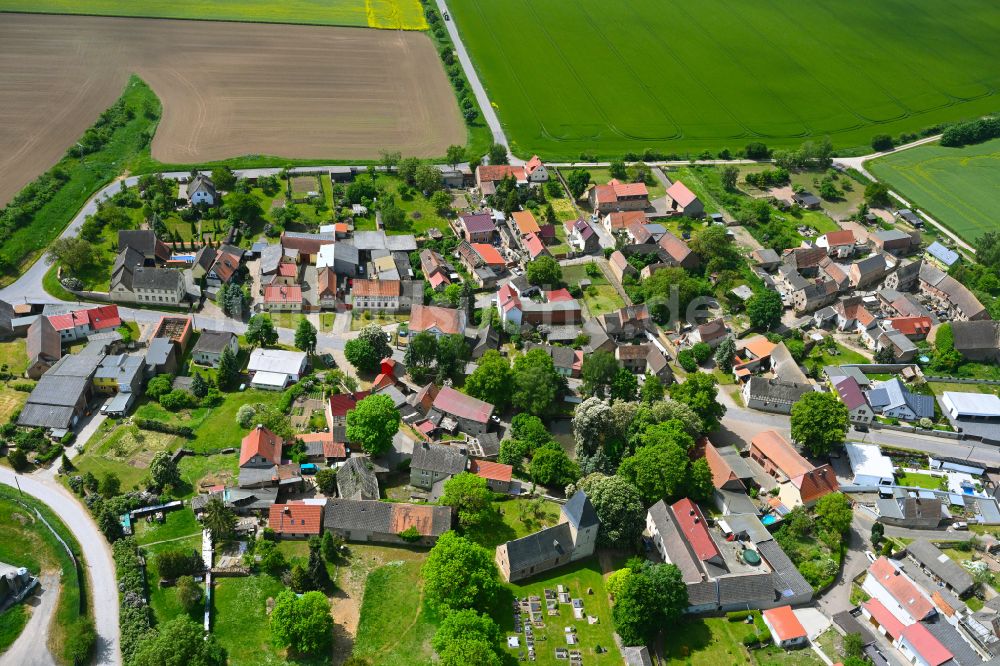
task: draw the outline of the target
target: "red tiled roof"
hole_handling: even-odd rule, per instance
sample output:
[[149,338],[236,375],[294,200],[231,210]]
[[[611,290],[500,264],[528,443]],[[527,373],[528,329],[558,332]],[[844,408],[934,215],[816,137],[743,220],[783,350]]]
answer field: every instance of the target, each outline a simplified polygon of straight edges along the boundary
[[543,162],[541,160],[537,155],[533,155],[531,159],[526,163],[525,168],[526,172],[530,175],[531,174],[540,167],[543,166]]
[[768,358],[772,352],[776,348],[776,344],[772,343],[763,336],[757,336],[745,342],[742,348],[751,353],[755,359],[759,359]]
[[833,471],[829,465],[823,465],[791,479],[792,484],[799,490],[801,500],[805,503],[810,503],[828,494],[839,490],[839,484]]
[[903,623],[898,620],[877,598],[872,598],[862,604],[862,605],[882,628],[884,628],[892,639],[898,638],[904,627]]
[[323,447],[324,457],[329,458],[346,458],[347,455],[345,443],[341,442],[327,441],[329,442],[324,442]]
[[727,483],[734,480],[739,481],[739,478],[725,459],[708,439],[703,437],[698,443],[698,448],[702,451],[711,471],[713,479],[713,485],[717,488],[721,488]]
[[279,465],[281,461],[282,439],[262,425],[258,425],[241,440],[240,461],[240,466],[245,465],[254,455],[259,455],[272,464]]
[[546,301],[549,303],[563,302],[575,300],[568,290],[564,288],[554,290],[545,292]]
[[435,328],[446,334],[461,334],[461,310],[433,306],[413,305],[411,311],[409,326],[410,331],[420,332]]
[[488,266],[504,266],[505,262],[497,249],[491,245],[483,243],[474,243],[470,245]]
[[498,291],[498,303],[500,308],[506,312],[515,307],[520,307],[520,298],[515,288],[509,283],[505,283]]
[[931,595],[932,601],[943,614],[950,617],[954,616],[956,612],[954,608],[944,599],[940,592],[935,590]]
[[422,536],[431,536],[434,532],[434,513],[436,507],[429,505],[421,505],[404,503],[392,504],[391,519],[391,529],[393,533],[398,534],[412,527]]
[[787,476],[791,479],[799,477],[812,470],[813,466],[798,453],[791,444],[775,431],[769,430],[760,433],[752,438],[751,445],[757,449]]
[[117,305],[107,305],[87,310],[86,315],[91,328],[96,331],[112,328],[117,328],[121,326],[121,321]]
[[487,423],[494,410],[493,405],[464,394],[448,386],[441,389],[433,403],[434,408],[442,412],[480,423]]
[[703,516],[698,506],[687,497],[674,503],[671,508],[683,534],[699,560],[706,561],[720,556],[719,550],[709,533]]
[[523,237],[525,247],[528,252],[529,256],[533,259],[546,252],[545,246],[536,233],[529,233]]
[[521,234],[540,233],[540,228],[533,214],[526,210],[512,212],[512,217],[514,222]]
[[401,292],[401,284],[399,280],[378,280],[354,279],[352,286],[352,292],[355,297],[398,297]]
[[834,247],[842,245],[853,245],[855,242],[855,236],[852,230],[840,230],[832,232],[827,232],[824,236],[829,247]]
[[293,278],[297,277],[298,272],[298,268],[296,264],[284,262],[279,264],[277,274],[282,277],[288,277]]
[[919,654],[930,666],[938,666],[954,658],[953,654],[938,641],[925,626],[919,623],[914,623],[904,628],[901,635]]
[[332,394],[329,398],[329,402],[331,413],[333,417],[344,417],[350,411],[354,409],[356,403],[369,395],[369,391],[360,391],[353,393],[344,393]]
[[904,317],[891,319],[889,320],[893,328],[908,336],[911,335],[928,335],[932,324],[930,318],[926,316],[920,316],[918,317]]
[[640,182],[636,183],[628,183],[613,179],[608,184],[612,187],[616,197],[648,196],[648,191],[645,183]]
[[879,584],[886,589],[896,602],[914,618],[921,619],[927,616],[933,609],[933,605],[909,578],[895,567],[884,555],[871,564],[868,571]]
[[332,297],[336,295],[337,276],[334,270],[328,267],[323,267],[318,270],[317,275],[317,284],[318,294],[322,296],[328,295]]
[[264,298],[264,303],[302,303],[302,288],[298,285],[270,285],[265,287]]
[[626,211],[622,212],[615,212],[609,213],[606,219],[612,231],[628,228],[627,227],[632,224],[644,224],[646,220],[645,214],[641,211]]
[[485,479],[503,482],[510,482],[512,477],[512,465],[474,459],[470,462],[470,471],[480,477]]
[[768,609],[763,611],[763,616],[767,621],[779,642],[805,637],[807,636],[807,632],[792,610],[791,606],[782,606],[776,608]]
[[53,315],[48,317],[50,323],[56,331],[69,330],[77,326],[89,325],[89,320],[85,311],[81,310],[57,315]]
[[479,165],[476,171],[479,182],[494,182],[502,180],[509,175],[513,175],[516,180],[520,182],[526,181],[526,176],[524,167],[514,167],[507,165]]
[[278,534],[321,534],[323,505],[288,503],[286,504],[274,504],[270,507],[268,526]]
[[673,260],[679,263],[684,261],[692,252],[685,242],[667,231],[662,236],[658,244]]
[[666,190],[666,194],[674,201],[681,206],[687,206],[696,200],[697,196],[685,185],[680,181],[676,181]]

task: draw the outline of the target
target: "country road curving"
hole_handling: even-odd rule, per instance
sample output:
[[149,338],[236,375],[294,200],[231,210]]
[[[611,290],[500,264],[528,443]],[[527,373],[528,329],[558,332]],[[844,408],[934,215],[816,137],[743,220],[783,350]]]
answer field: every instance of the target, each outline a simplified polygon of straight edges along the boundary
[[58,516],[79,542],[86,560],[87,592],[93,610],[95,625],[98,636],[95,652],[95,663],[121,665],[119,642],[119,605],[114,563],[110,547],[85,507],[67,490],[54,479],[16,474],[9,469],[0,467],[0,482],[16,489],[19,485],[22,492],[44,503]]

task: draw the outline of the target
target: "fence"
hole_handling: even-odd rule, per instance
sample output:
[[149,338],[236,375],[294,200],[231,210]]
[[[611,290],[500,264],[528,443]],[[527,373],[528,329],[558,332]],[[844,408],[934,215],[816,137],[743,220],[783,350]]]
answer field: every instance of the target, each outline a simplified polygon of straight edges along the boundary
[[921,428],[914,426],[893,425],[874,421],[868,425],[872,428],[890,430],[909,433],[916,433],[929,436],[955,440],[960,440],[968,438],[964,434],[960,433]]
[[926,381],[930,382],[947,383],[968,384],[991,385],[1000,385],[1000,380],[995,380],[968,378],[964,378],[930,375],[925,375]]

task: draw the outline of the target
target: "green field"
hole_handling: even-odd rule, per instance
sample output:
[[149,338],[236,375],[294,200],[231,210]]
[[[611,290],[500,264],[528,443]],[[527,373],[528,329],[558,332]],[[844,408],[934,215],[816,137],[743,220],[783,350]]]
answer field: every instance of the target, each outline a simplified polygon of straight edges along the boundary
[[143,0],[139,2],[124,0],[0,0],[0,11],[187,19],[351,26],[413,30],[425,30],[427,26],[418,0],[286,0],[279,2],[275,0]]
[[740,148],[754,140],[773,146],[797,146],[807,139],[830,136],[836,148],[869,151],[872,135],[910,133],[940,123],[997,111],[1000,104],[991,96],[1000,84],[1000,70],[981,63],[1000,61],[1000,41],[992,37],[1000,28],[1000,10],[991,0],[889,0],[877,2],[819,0],[805,3],[788,0],[682,2],[678,0],[628,0],[622,2],[543,0],[452,0],[452,14],[518,154],[576,160],[584,151],[605,158],[650,148],[670,154]]
[[958,148],[947,148],[936,144],[920,146],[867,163],[867,168],[915,206],[919,207],[971,244],[983,233],[996,228],[996,203],[1000,188],[1000,138],[980,144]]

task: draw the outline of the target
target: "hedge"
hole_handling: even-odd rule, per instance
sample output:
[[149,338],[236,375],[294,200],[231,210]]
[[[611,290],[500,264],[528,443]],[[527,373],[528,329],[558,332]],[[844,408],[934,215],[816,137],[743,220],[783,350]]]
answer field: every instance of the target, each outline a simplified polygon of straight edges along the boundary
[[194,430],[188,426],[175,425],[154,420],[137,417],[133,421],[135,425],[141,429],[148,430],[181,436],[189,439],[194,437]]

